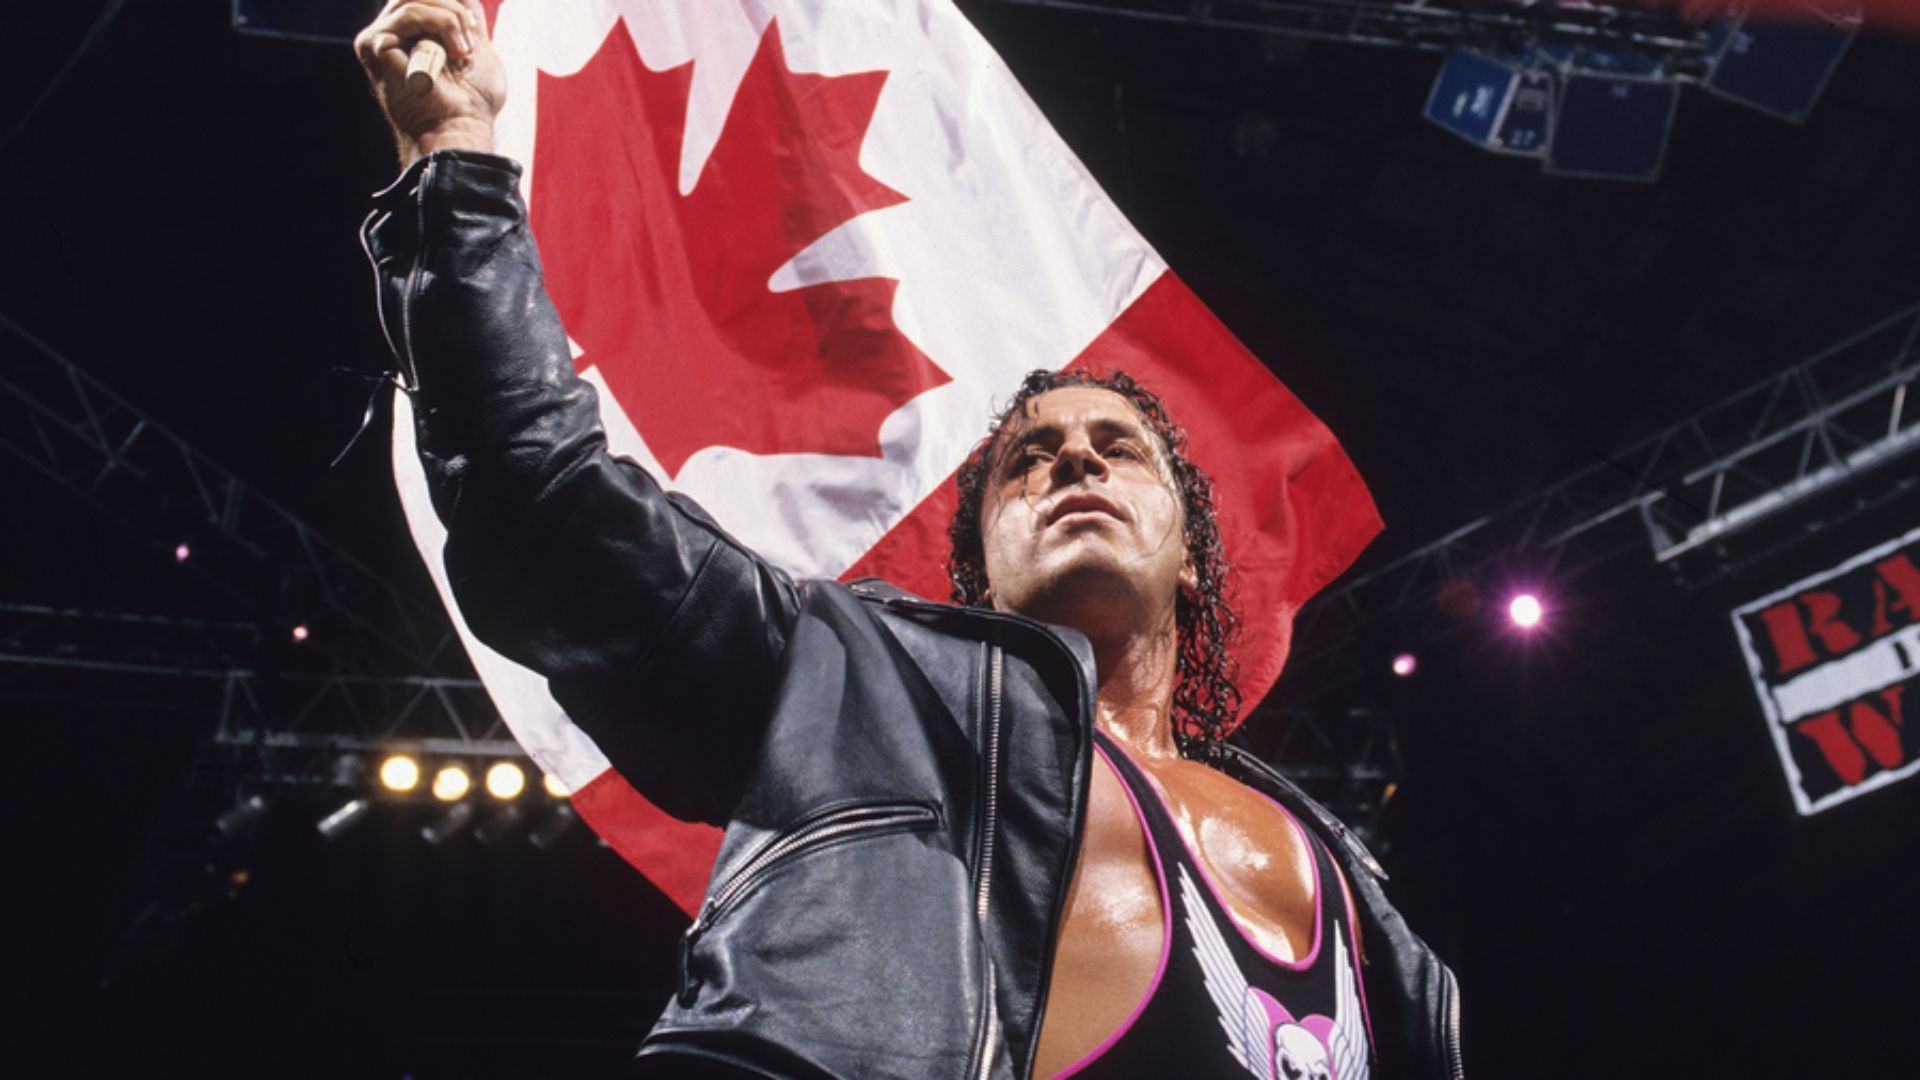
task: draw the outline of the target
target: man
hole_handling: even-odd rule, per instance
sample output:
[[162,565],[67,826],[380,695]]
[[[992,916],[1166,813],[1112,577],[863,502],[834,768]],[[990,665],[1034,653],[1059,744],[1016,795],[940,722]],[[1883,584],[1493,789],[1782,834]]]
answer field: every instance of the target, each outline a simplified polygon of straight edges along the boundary
[[[399,142],[403,177],[380,196],[364,233],[380,285],[381,315],[411,394],[435,508],[448,525],[447,570],[470,627],[502,653],[546,675],[558,700],[633,785],[670,813],[727,827],[710,888],[680,947],[681,987],[642,1047],[641,1064],[659,1075],[889,1076],[1240,1075],[1330,1078],[1459,1076],[1453,978],[1384,900],[1378,867],[1341,825],[1250,756],[1221,742],[1238,704],[1224,659],[1232,622],[1208,482],[1156,398],[1124,376],[1033,375],[962,471],[952,568],[959,605],[935,604],[876,583],[796,582],[740,546],[689,500],[665,494],[641,468],[607,454],[592,389],[575,375],[566,337],[545,294],[512,163],[492,155],[492,124],[507,91],[477,3],[466,0],[393,0],[356,44]],[[425,96],[404,88],[408,48],[425,37],[445,43],[450,68]]]

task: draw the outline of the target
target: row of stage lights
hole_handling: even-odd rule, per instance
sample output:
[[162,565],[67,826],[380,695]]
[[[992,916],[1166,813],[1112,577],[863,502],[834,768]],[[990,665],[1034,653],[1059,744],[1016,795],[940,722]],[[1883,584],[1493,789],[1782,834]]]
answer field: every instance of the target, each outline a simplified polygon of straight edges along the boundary
[[[381,786],[397,794],[411,793],[418,788],[423,774],[419,762],[409,754],[392,754],[383,761],[378,772]],[[526,789],[526,772],[516,762],[503,760],[489,766],[484,778],[485,791],[497,800],[510,801],[518,798]],[[443,802],[454,802],[466,797],[472,789],[472,774],[461,764],[449,763],[441,766],[434,774],[429,790],[435,798]],[[550,774],[543,774],[543,785],[548,794],[557,799],[567,798],[571,793]]]
[[[429,778],[417,757],[397,752],[384,758],[376,773],[380,787],[393,795],[410,796],[424,787],[446,809],[421,828],[422,839],[437,847],[472,825],[475,838],[488,845],[498,841],[532,815],[537,817],[528,829],[528,840],[538,849],[550,848],[578,820],[568,800],[572,792],[550,774],[541,773],[541,785],[549,799],[544,806],[527,807],[528,771],[513,760],[500,760],[487,767],[480,783],[488,799],[477,801],[473,774],[462,762],[442,762]],[[334,840],[372,813],[372,798],[358,795],[321,819],[316,826],[322,836]],[[222,833],[233,834],[265,815],[266,801],[256,794],[244,800],[216,823]],[[490,803],[490,809],[483,812],[475,801]]]

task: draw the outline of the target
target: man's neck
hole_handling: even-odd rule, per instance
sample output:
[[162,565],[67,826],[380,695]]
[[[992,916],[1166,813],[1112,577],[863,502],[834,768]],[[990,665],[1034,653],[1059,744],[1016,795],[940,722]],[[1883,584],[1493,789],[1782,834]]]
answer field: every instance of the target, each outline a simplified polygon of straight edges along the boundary
[[1177,634],[1170,625],[1161,632],[1093,642],[1099,677],[1096,718],[1100,728],[1136,757],[1151,760],[1175,760],[1180,756],[1172,735],[1171,713],[1177,670]]

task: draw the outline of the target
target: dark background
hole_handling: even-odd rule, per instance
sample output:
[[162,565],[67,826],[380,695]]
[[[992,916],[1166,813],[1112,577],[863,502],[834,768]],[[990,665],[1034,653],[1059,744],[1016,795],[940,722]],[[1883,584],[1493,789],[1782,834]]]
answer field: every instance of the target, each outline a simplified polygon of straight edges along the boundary
[[[1372,485],[1390,527],[1362,563],[1370,567],[1510,502],[1920,299],[1920,41],[1869,31],[1857,40],[1809,122],[1797,128],[1691,91],[1684,95],[1662,180],[1650,186],[1543,177],[1532,163],[1482,154],[1419,118],[1435,56],[980,3],[964,5],[1093,172],[1181,275],[1338,433]],[[1461,973],[1473,1076],[1916,1076],[1920,784],[1904,783],[1806,820],[1793,812],[1726,611],[1911,527],[1920,506],[1910,495],[1697,590],[1643,558],[1618,560],[1556,592],[1548,631],[1522,644],[1490,622],[1422,647],[1420,676],[1342,691],[1393,716],[1408,774],[1381,823],[1394,897]],[[20,900],[7,965],[31,1000],[15,1040],[68,1075],[575,1076],[616,1072],[669,987],[676,909],[580,829],[556,850],[419,842],[422,806],[381,805],[372,825],[327,845],[310,826],[329,806],[281,803],[248,843],[202,843],[233,789],[206,744],[214,713],[195,689],[157,685],[132,695],[10,668],[0,682],[0,716],[14,735],[11,890]],[[1,312],[409,589],[427,589],[401,521],[378,440],[327,466],[352,431],[384,353],[355,232],[369,193],[392,176],[391,149],[347,47],[238,35],[220,0],[129,2],[35,109],[104,4],[41,5],[14,27],[0,85]],[[0,466],[0,602],[251,618],[173,566],[168,523],[127,530],[12,462]],[[1907,458],[1733,546],[1758,552],[1839,503],[1913,475]]]

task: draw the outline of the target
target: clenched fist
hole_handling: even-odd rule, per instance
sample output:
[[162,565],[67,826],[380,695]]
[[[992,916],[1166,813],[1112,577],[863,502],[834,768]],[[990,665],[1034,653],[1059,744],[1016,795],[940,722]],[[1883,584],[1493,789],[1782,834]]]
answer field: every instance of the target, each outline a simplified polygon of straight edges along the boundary
[[[436,149],[492,150],[493,121],[507,99],[505,73],[487,35],[485,14],[478,0],[389,0],[384,9],[355,39],[356,52],[368,75],[375,96],[394,131],[402,168]],[[448,59],[445,69],[425,94],[415,94],[407,84],[408,49],[423,39],[435,39],[445,48]]]

